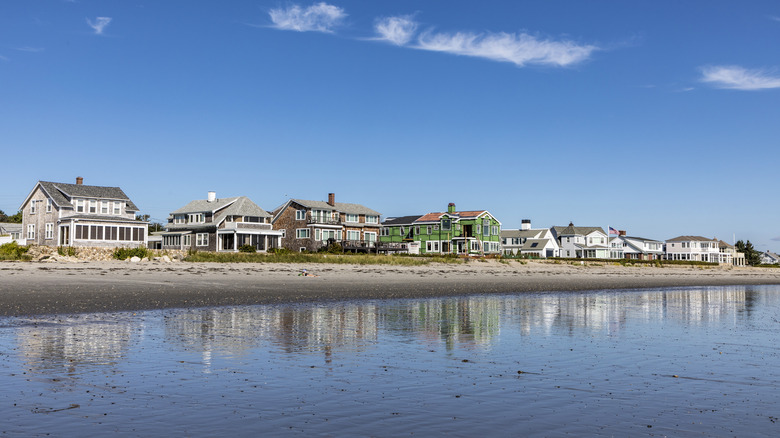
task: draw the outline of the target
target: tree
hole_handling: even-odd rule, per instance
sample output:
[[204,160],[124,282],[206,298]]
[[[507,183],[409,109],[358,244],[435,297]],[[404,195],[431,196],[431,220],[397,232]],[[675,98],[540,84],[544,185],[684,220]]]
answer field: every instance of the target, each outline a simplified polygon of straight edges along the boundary
[[9,216],[4,212],[5,211],[0,210],[0,222],[11,223],[22,223],[22,212],[20,211],[19,210],[16,214]]
[[755,266],[761,264],[761,253],[755,249],[752,243],[748,240],[744,242],[740,240],[736,242],[735,246],[737,250],[745,254],[746,265]]

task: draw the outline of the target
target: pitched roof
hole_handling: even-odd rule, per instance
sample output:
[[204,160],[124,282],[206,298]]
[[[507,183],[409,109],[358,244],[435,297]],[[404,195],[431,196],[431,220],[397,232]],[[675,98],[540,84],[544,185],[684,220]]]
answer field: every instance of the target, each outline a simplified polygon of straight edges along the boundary
[[516,229],[514,230],[510,229],[508,230],[502,229],[500,233],[500,238],[534,238],[545,230],[542,229],[538,229],[520,230]]
[[127,205],[127,210],[134,211],[139,211],[139,209],[119,187],[91,186],[92,185],[75,184],[39,181],[39,183],[44,190],[52,199],[57,206],[64,207],[74,207],[70,201],[73,197],[82,198],[92,198],[113,200],[126,201]]
[[335,202],[333,206],[324,201],[316,201],[296,199],[291,199],[291,201],[298,203],[306,208],[330,211],[337,211],[341,213],[352,214],[374,215],[379,216],[381,213],[359,204]]
[[421,217],[420,215],[413,215],[411,216],[407,216],[388,218],[381,224],[384,226],[407,225],[411,224]]
[[5,233],[17,232],[21,232],[23,229],[23,225],[19,223],[0,223],[0,234]]
[[570,224],[569,226],[556,226],[552,227],[555,232],[557,236],[564,235],[586,235],[596,231],[606,234],[601,227],[585,227],[575,226]]
[[521,250],[539,250],[543,249],[549,243],[549,239],[528,239],[521,248]]
[[210,202],[205,199],[194,200],[182,207],[172,212],[171,214],[178,214],[199,213],[214,212],[223,208],[233,203],[240,198],[236,197],[232,197],[230,198],[220,198]]
[[227,216],[250,216],[267,218],[271,216],[270,214],[246,197],[242,196],[237,198],[235,202],[231,203],[228,207],[221,211],[220,211],[218,215],[214,220],[218,225]]
[[481,210],[477,211],[463,211],[450,213],[448,212],[434,212],[428,213],[422,216],[414,222],[438,222],[444,215],[448,215],[452,217],[456,220],[463,219],[471,219],[479,217],[483,214],[488,213],[487,210]]
[[717,239],[712,239],[700,236],[679,236],[674,238],[666,240],[666,242],[676,242],[699,241],[708,241],[706,242],[716,241],[717,243]]

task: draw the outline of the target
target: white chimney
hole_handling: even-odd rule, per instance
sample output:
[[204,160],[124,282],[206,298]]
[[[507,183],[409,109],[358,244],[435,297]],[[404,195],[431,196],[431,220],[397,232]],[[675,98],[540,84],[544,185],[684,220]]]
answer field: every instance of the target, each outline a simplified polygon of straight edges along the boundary
[[209,191],[208,194],[207,201],[210,202],[214,202],[216,199],[216,192],[214,191]]
[[527,219],[523,219],[521,223],[521,230],[530,230],[531,228],[531,220]]

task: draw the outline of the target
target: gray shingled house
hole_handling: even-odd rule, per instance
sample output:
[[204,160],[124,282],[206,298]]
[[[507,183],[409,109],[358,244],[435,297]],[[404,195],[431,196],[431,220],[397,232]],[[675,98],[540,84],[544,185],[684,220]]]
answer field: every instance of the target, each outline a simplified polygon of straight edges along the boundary
[[372,252],[376,250],[380,226],[380,213],[362,205],[358,204],[335,202],[335,193],[329,193],[327,201],[316,201],[297,199],[291,199],[273,211],[273,224],[275,229],[283,231],[282,246],[293,251],[316,251],[333,243],[339,243],[345,251],[364,252]]
[[216,192],[209,192],[206,200],[195,200],[171,213],[162,236],[162,249],[169,249],[236,252],[241,246],[250,245],[257,251],[263,252],[280,246],[282,232],[274,230],[271,224],[271,215],[246,197],[216,198]]
[[91,247],[134,247],[146,244],[148,222],[136,221],[136,213],[140,210],[119,187],[92,186],[83,184],[83,178],[78,177],[75,184],[38,181],[19,209],[23,212],[23,241],[28,245]]

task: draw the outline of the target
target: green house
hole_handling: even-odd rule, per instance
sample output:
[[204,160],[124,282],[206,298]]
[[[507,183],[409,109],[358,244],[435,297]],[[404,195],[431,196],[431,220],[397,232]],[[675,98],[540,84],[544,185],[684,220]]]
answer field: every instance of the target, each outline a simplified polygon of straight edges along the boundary
[[407,216],[396,218],[388,218],[382,225],[380,236],[380,242],[385,248],[402,247],[409,253],[418,254],[443,254],[484,255],[500,253],[500,239],[501,223],[486,210],[464,211],[456,212],[455,203],[450,203],[446,212],[436,212],[418,216]]

